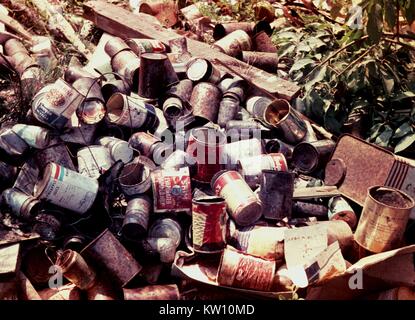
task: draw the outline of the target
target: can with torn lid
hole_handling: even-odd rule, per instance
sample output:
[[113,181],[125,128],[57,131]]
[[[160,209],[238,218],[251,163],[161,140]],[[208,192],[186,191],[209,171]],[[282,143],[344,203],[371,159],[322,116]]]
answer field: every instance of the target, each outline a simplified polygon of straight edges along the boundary
[[252,41],[249,35],[245,31],[241,30],[236,30],[227,35],[213,44],[213,46],[221,51],[226,54],[233,57],[240,57],[243,51],[250,51],[252,47]]
[[91,268],[85,261],[81,255],[75,251],[69,249],[62,252],[58,257],[55,264],[60,270],[65,278],[82,290],[86,290],[92,287],[96,280],[96,276],[95,272]]
[[223,198],[211,196],[211,197],[196,198],[192,200],[192,233],[193,247],[194,251],[202,253],[215,253],[220,252],[226,247],[226,225],[227,219],[226,204]]
[[264,111],[263,116],[264,121],[270,126],[275,128],[279,130],[284,138],[284,141],[291,144],[295,144],[299,142],[304,138],[307,133],[307,128],[305,122],[301,119],[300,115],[290,104],[287,100],[279,99],[275,99],[271,104],[267,105]]
[[149,222],[152,203],[150,198],[146,195],[140,195],[128,201],[124,219],[122,227],[122,234],[125,238],[130,239],[138,239],[142,237],[146,234],[148,227]]
[[223,253],[217,275],[217,281],[219,285],[238,288],[262,291],[270,291],[272,286],[276,270],[276,264],[274,260],[269,260],[243,253],[229,247],[227,247]]
[[199,82],[193,89],[190,101],[190,105],[192,106],[192,112],[195,117],[200,117],[212,122],[216,122],[217,120],[222,93],[218,87],[211,83],[205,82]]
[[262,175],[259,198],[261,200],[263,212],[263,216],[268,219],[277,219],[290,218],[292,210],[292,202],[294,187],[294,174],[290,172],[277,171],[273,170],[262,170]]
[[222,132],[212,128],[204,127],[201,127],[191,130],[186,151],[191,157],[196,160],[196,174],[192,178],[196,181],[209,184],[214,174],[221,170],[223,166],[220,161],[221,154],[226,142],[226,137]]
[[148,158],[144,156],[139,156],[131,162],[124,166],[122,170],[119,178],[119,182],[121,189],[124,194],[128,196],[132,196],[145,193],[150,189],[151,185],[151,171],[155,169],[156,165]]
[[183,212],[190,213],[192,205],[192,196],[190,175],[188,166],[177,169],[160,169],[153,171],[151,175],[154,206],[154,212],[158,213],[163,212]]
[[11,129],[31,147],[38,149],[42,149],[46,148],[49,144],[51,139],[50,138],[50,134],[49,130],[41,127],[23,124],[15,124]]
[[201,58],[194,58],[188,62],[186,74],[188,79],[192,80],[194,82],[207,82],[215,84],[219,83],[222,77],[221,73],[209,60]]
[[107,137],[102,137],[97,140],[97,144],[108,148],[112,159],[115,161],[121,160],[125,164],[126,164],[132,161],[134,153],[133,149],[130,148],[128,142],[122,140],[115,137],[105,136]]
[[180,300],[180,295],[178,287],[176,284],[172,284],[168,285],[155,285],[132,289],[123,289],[124,295],[124,300]]
[[228,211],[231,216],[238,225],[245,226],[255,223],[262,215],[262,206],[255,194],[239,173],[235,171],[219,171],[212,179],[211,186],[215,193],[217,195],[225,199]]
[[31,104],[34,117],[40,122],[58,130],[62,130],[75,112],[84,98],[79,92],[63,80],[59,79],[54,83],[43,87],[34,97]]
[[410,213],[415,206],[415,202],[413,198],[398,189],[382,186],[373,186],[368,189],[367,196],[359,222],[355,234],[355,239],[358,244],[367,250],[377,253],[395,249],[401,246],[406,226],[408,222]]
[[288,171],[288,167],[287,162],[283,154],[279,153],[272,153],[270,154],[265,154],[257,156],[242,158],[238,161],[238,169],[239,173],[243,176],[248,185],[252,188],[256,187],[260,184],[263,170]]
[[105,272],[117,286],[125,287],[130,281],[138,275],[142,268],[141,266],[111,232],[107,228],[82,251],[81,254],[85,259],[88,264],[95,265]]
[[349,204],[344,198],[340,196],[336,196],[331,198],[328,203],[328,216],[329,220],[342,220],[349,224],[350,228],[353,230],[356,228],[358,220],[356,215],[353,209]]
[[17,217],[24,219],[28,219],[33,218],[38,211],[39,210],[40,202],[39,200],[32,196],[28,195],[13,188],[10,188],[3,191],[2,196],[2,200],[11,210]]
[[78,164],[78,172],[83,175],[88,176],[92,178],[97,178],[103,173],[111,167],[114,162],[111,157],[109,149],[103,146],[96,145],[92,145],[79,149],[77,154]]
[[139,56],[144,53],[163,53],[167,51],[166,47],[161,41],[157,40],[150,39],[134,38],[130,38],[125,41],[127,45],[131,48],[136,55]]
[[151,105],[141,100],[130,97],[120,93],[116,93],[111,97],[107,103],[107,120],[111,123],[135,129],[139,129],[143,130],[156,128],[157,123],[157,118],[154,106]]
[[77,172],[73,171],[55,163],[48,163],[44,171],[43,178],[35,185],[34,192],[34,196],[40,199],[43,199],[56,205],[70,210],[80,214],[83,214],[91,208],[94,202],[98,192],[98,180],[83,175]]
[[329,139],[316,141],[310,142],[302,142],[295,146],[292,157],[292,163],[294,167],[303,173],[310,173],[319,169],[323,167],[327,164],[329,158],[335,146],[335,142]]

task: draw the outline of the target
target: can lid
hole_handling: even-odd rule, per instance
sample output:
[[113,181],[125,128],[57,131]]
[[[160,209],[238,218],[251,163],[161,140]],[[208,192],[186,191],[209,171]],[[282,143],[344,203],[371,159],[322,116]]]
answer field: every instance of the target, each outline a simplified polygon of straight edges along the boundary
[[211,72],[212,67],[209,61],[205,59],[199,58],[192,60],[188,64],[186,73],[188,78],[193,81],[200,81],[208,77],[209,77],[209,73]]
[[326,185],[331,186],[339,186],[343,181],[346,174],[347,169],[345,163],[342,159],[336,158],[331,160],[327,163],[325,170],[325,177],[324,181]]

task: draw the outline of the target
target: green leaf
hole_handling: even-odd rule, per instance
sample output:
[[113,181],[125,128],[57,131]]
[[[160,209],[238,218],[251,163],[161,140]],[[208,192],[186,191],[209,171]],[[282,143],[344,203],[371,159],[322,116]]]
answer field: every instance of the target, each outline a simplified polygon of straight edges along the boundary
[[304,87],[306,91],[308,91],[317,83],[322,81],[325,77],[327,71],[327,67],[326,65],[319,69],[315,71],[314,70],[313,75],[309,76],[309,80],[305,85]]
[[389,145],[389,142],[393,134],[393,131],[391,127],[387,125],[386,124],[384,131],[376,138],[375,143],[379,145],[379,146],[386,147]]
[[290,74],[296,71],[298,71],[303,69],[306,67],[315,63],[315,61],[309,58],[305,58],[305,59],[298,60],[298,61],[294,63],[294,64],[291,68],[289,72]]
[[397,153],[402,151],[406,149],[412,145],[415,141],[415,133],[412,133],[405,136],[405,137],[400,140],[400,141],[396,146],[394,152]]
[[407,0],[407,6],[404,8],[405,16],[406,19],[409,25],[410,24],[415,20],[415,1],[413,0]]
[[389,96],[392,92],[394,87],[394,80],[387,72],[382,69],[380,69],[382,77],[381,77],[383,85],[385,91]]
[[395,2],[391,0],[386,0],[388,1],[384,1],[385,6],[384,8],[384,12],[385,20],[390,28],[392,29],[395,27],[396,23],[396,2]]
[[412,132],[412,128],[409,122],[405,122],[395,131],[394,138],[401,138],[411,132]]
[[383,24],[382,7],[380,3],[373,3],[369,8],[368,13],[367,32],[372,43],[377,43],[379,42],[381,37]]

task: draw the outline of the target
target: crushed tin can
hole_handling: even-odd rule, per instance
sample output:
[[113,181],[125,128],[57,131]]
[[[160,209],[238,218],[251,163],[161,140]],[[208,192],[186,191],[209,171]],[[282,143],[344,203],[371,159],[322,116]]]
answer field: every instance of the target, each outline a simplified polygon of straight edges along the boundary
[[48,125],[48,126],[58,130],[62,130],[80,105],[84,98],[79,92],[63,80],[59,79],[54,83],[43,87],[34,97],[32,101],[32,111],[35,118],[42,123]]
[[33,218],[39,210],[40,205],[40,201],[34,197],[26,194],[17,190],[18,189],[10,188],[3,191],[2,196],[2,201],[11,209],[12,213],[21,218],[27,220]]
[[77,154],[78,166],[78,172],[83,175],[88,176],[92,178],[97,178],[112,166],[114,162],[111,157],[109,149],[103,146],[93,145],[94,146],[89,146],[79,149]]
[[190,105],[192,106],[192,112],[195,117],[200,117],[212,122],[216,122],[217,120],[222,93],[218,87],[211,83],[205,82],[199,82],[193,89],[190,101]]
[[213,36],[214,40],[218,40],[231,33],[237,30],[242,30],[246,32],[247,34],[252,35],[255,24],[254,22],[230,22],[228,23],[217,23],[214,28],[213,32]]
[[328,203],[328,216],[329,220],[342,220],[349,224],[350,228],[353,230],[356,228],[358,220],[356,215],[353,209],[345,199],[341,196],[337,196],[330,199]]
[[158,213],[163,212],[185,212],[190,214],[192,205],[192,196],[190,174],[188,166],[177,169],[159,169],[152,172],[151,176],[154,206],[154,212]]
[[62,252],[58,257],[56,261],[55,265],[59,267],[64,277],[72,283],[82,290],[87,290],[93,286],[96,280],[96,274],[88,265],[79,253],[76,252],[69,249]]
[[151,171],[156,168],[155,164],[148,158],[144,156],[139,156],[131,162],[124,166],[118,179],[119,180],[119,184],[123,193],[128,196],[132,196],[145,193],[150,189],[151,185]]
[[325,140],[321,140],[312,142],[302,142],[295,146],[292,156],[292,162],[293,166],[301,172],[307,174],[315,171],[325,166],[328,161],[331,154],[335,146],[335,142],[326,138]]
[[154,106],[151,105],[141,100],[130,97],[120,93],[116,93],[111,97],[107,103],[108,113],[107,111],[106,119],[111,123],[140,130],[151,129],[157,126],[157,118]]
[[200,127],[195,129],[191,130],[186,151],[188,154],[196,160],[196,174],[191,178],[197,181],[204,183],[209,183],[216,172],[222,170],[223,166],[220,161],[223,148],[226,142],[226,137],[222,132],[212,128]]
[[363,209],[355,234],[355,239],[358,244],[367,250],[376,253],[392,250],[401,247],[406,226],[408,222],[410,213],[415,205],[414,199],[400,190],[394,188],[382,186],[373,186],[368,189],[367,197]]
[[214,197],[205,197],[201,198],[194,198],[192,201],[192,239],[194,251],[202,253],[217,253],[222,251],[226,246],[226,227],[227,219],[226,204],[224,198]]
[[214,84],[219,83],[222,77],[221,73],[209,60],[201,58],[194,58],[188,62],[187,66],[187,70],[186,72],[187,78],[194,82],[208,82]]
[[102,137],[97,140],[97,144],[108,148],[112,159],[114,162],[120,160],[125,164],[126,164],[132,161],[134,153],[133,149],[130,148],[129,143],[121,139],[114,137],[106,136],[108,137]]
[[142,237],[146,234],[148,228],[149,222],[152,203],[150,198],[146,195],[142,195],[134,198],[128,201],[124,219],[121,232],[123,236],[127,239],[138,239]]
[[221,171],[216,173],[211,182],[211,186],[217,196],[219,196],[225,199],[228,211],[231,216],[238,225],[245,226],[255,223],[262,215],[262,206],[256,195],[238,172],[234,171]]
[[134,278],[138,275],[142,268],[141,266],[118,240],[107,228],[85,248],[82,250],[81,254],[85,259],[88,264],[99,266],[99,270],[105,270],[105,274],[107,274],[115,284],[124,287]]
[[263,216],[268,219],[277,219],[290,218],[292,210],[292,200],[294,188],[294,174],[290,172],[277,171],[273,170],[262,170],[262,176],[259,197],[261,201],[263,210]]
[[124,300],[180,300],[180,295],[179,290],[176,284],[172,284],[168,285],[157,285],[147,286],[142,288],[130,289],[123,289],[124,295]]
[[248,185],[252,188],[257,187],[260,183],[262,175],[262,170],[288,171],[288,167],[287,162],[283,154],[279,153],[272,153],[270,154],[262,155],[250,157],[242,158],[238,161],[238,169],[239,173],[243,176]]
[[31,147],[38,149],[42,149],[46,148],[49,144],[51,139],[49,130],[41,127],[29,125],[21,124],[15,124],[12,128],[13,132],[14,132],[21,138]]
[[252,41],[249,35],[245,31],[241,30],[236,30],[227,35],[213,44],[213,47],[217,48],[222,52],[228,55],[236,58],[240,57],[243,51],[250,51],[252,47]]
[[268,260],[240,252],[228,246],[224,251],[222,257],[218,271],[217,277],[217,281],[219,285],[238,288],[262,291],[270,291],[273,284],[276,268],[275,260]]
[[268,53],[277,53],[277,49],[275,45],[272,43],[271,39],[265,31],[261,31],[256,34],[252,39],[253,45],[254,50],[256,51]]
[[48,163],[45,168],[42,179],[35,185],[34,192],[34,196],[40,199],[43,199],[56,205],[70,210],[77,213],[82,214],[88,211],[92,206],[96,198],[98,191],[98,182],[94,179],[83,175],[77,172],[73,171],[55,163]]
[[277,53],[264,52],[252,51],[242,51],[242,61],[248,64],[256,67],[265,71],[272,73],[277,73],[278,69],[278,65],[279,59]]
[[165,53],[167,50],[166,46],[160,41],[158,40],[149,39],[135,38],[130,38],[125,41],[127,45],[131,48],[136,55],[140,57],[142,53]]

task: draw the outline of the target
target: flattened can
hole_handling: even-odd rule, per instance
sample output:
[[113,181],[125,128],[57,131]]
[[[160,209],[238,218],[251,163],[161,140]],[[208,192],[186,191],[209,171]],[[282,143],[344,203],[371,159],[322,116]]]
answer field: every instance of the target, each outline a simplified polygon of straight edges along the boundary
[[354,211],[347,201],[341,196],[337,196],[330,199],[328,203],[328,216],[329,220],[342,220],[349,224],[350,227],[353,231],[357,225],[358,220],[356,215]]
[[193,247],[194,251],[204,253],[215,253],[220,252],[226,247],[226,225],[227,219],[226,204],[223,198],[215,197],[203,197],[205,198],[193,199],[192,204],[192,233]]
[[151,175],[154,204],[154,212],[183,212],[190,213],[192,205],[192,196],[190,175],[188,166],[177,169],[161,169],[153,171]]
[[276,269],[276,264],[274,260],[268,260],[240,252],[229,247],[227,247],[223,253],[217,276],[218,285],[247,289],[262,291],[270,291],[272,286]]
[[176,284],[172,284],[168,285],[157,285],[147,286],[142,288],[128,289],[123,288],[124,296],[124,300],[180,300],[180,295],[179,290]]
[[125,164],[131,162],[133,158],[134,152],[129,146],[128,142],[125,141],[114,137],[101,137],[101,138],[97,140],[97,143],[109,149],[110,154],[113,160],[116,161],[120,160]]
[[37,120],[51,127],[59,130],[63,129],[69,120],[76,111],[78,107],[84,98],[80,93],[62,79],[58,79],[55,83],[43,87],[34,97],[32,103],[32,108],[33,114]]
[[148,227],[150,217],[151,207],[151,202],[150,198],[146,195],[142,195],[134,198],[128,201],[125,215],[122,227],[122,233],[125,238],[130,239],[136,239],[141,237],[146,234]]
[[254,188],[259,185],[262,175],[262,170],[288,171],[288,167],[287,162],[283,154],[279,153],[273,153],[269,154],[265,154],[257,156],[243,158],[238,161],[238,170],[250,187]]
[[211,184],[213,191],[214,189],[215,194],[225,199],[228,211],[238,225],[245,226],[255,223],[262,215],[262,207],[260,202],[257,198],[255,194],[237,171],[220,171],[212,179]]
[[98,181],[89,177],[81,175],[80,173],[73,171],[55,163],[50,163],[46,166],[43,177],[35,186],[34,191],[35,197],[43,199],[56,205],[78,213],[83,214],[91,208],[94,202],[98,192]]
[[97,178],[103,173],[111,167],[113,163],[110,153],[109,149],[103,146],[89,146],[79,149],[77,154],[78,164],[78,172],[83,175],[88,176],[92,178]]

